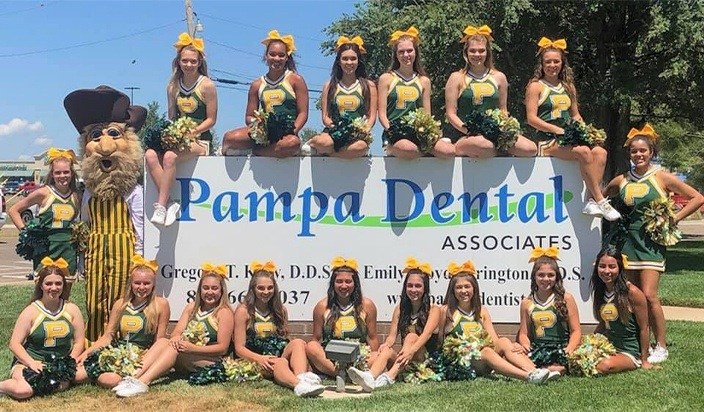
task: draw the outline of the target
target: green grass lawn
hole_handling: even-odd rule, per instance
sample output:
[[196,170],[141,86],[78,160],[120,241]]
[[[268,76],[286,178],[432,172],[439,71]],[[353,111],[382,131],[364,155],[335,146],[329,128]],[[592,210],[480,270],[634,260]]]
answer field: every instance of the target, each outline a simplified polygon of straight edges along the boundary
[[[399,384],[375,392],[370,398],[332,400],[324,399],[299,399],[292,392],[267,381],[247,384],[219,384],[203,387],[191,387],[183,380],[164,379],[155,383],[149,393],[132,399],[117,399],[111,391],[87,385],[44,398],[38,398],[23,402],[17,402],[4,397],[0,399],[0,411],[87,411],[92,410],[149,412],[161,410],[199,412],[214,410],[340,411],[359,411],[382,410],[386,412],[417,410],[466,410],[473,409],[503,411],[544,410],[644,410],[701,410],[704,405],[704,356],[704,323],[668,322],[668,339],[670,343],[670,357],[661,370],[632,372],[595,379],[566,377],[558,381],[539,387],[516,381],[479,379],[471,382],[415,385]],[[0,376],[7,376],[12,356],[7,348],[10,333],[17,315],[25,305],[32,286],[0,286],[0,292],[3,297],[0,315]],[[83,307],[83,289],[80,283],[74,292],[76,302]]]
[[704,241],[686,241],[668,249],[667,256],[667,271],[662,278],[660,284],[660,298],[663,305],[704,308]]

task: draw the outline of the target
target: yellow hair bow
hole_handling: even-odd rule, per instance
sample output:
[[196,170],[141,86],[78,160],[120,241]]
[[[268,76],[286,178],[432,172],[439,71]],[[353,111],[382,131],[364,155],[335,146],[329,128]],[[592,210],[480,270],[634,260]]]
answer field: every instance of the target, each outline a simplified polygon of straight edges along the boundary
[[188,33],[184,32],[179,35],[178,40],[173,46],[179,50],[184,47],[191,45],[198,51],[202,53],[204,52],[204,44],[203,39],[196,38],[192,38]]
[[650,138],[655,144],[659,137],[655,130],[650,125],[646,123],[643,128],[639,130],[633,127],[628,133],[626,142],[624,143],[624,147],[628,146],[631,139],[637,136],[646,136]]
[[49,148],[46,154],[46,164],[48,164],[59,158],[65,158],[73,163],[77,163],[75,152],[72,150],[64,150],[56,148]]
[[455,276],[461,273],[466,273],[475,276],[478,274],[473,263],[471,260],[467,260],[461,265],[456,264],[458,263],[452,262],[448,264],[447,271],[451,276]]
[[478,28],[470,25],[465,28],[463,32],[465,36],[459,42],[464,42],[468,41],[470,37],[478,34],[483,36],[489,41],[494,41],[493,37],[491,36],[492,30],[486,24]]
[[333,259],[331,266],[332,266],[331,269],[334,270],[343,267],[348,267],[356,271],[358,270],[358,264],[356,260],[354,259],[346,259],[340,256],[338,256]]
[[363,45],[364,43],[363,39],[359,36],[356,36],[351,39],[345,36],[341,36],[337,41],[335,47],[336,52],[342,45],[349,44],[355,44],[359,47],[360,53],[365,54],[367,53]]
[[627,269],[629,265],[628,259],[626,254],[622,254],[622,262],[624,269]]
[[227,276],[227,269],[225,265],[218,265],[216,266],[209,262],[207,262],[202,264],[202,273],[214,273],[224,278]]
[[390,38],[389,44],[392,45],[401,38],[406,36],[411,37],[414,44],[419,44],[420,42],[418,29],[412,26],[405,31],[398,30],[393,32]]
[[537,247],[532,250],[531,255],[529,259],[529,263],[535,262],[539,257],[546,256],[552,258],[556,260],[560,260],[558,257],[559,250],[555,245],[547,249],[544,249],[540,247]]
[[555,48],[561,50],[565,52],[567,51],[567,44],[565,39],[560,39],[553,41],[546,37],[542,37],[538,43],[539,49],[537,54],[540,54],[544,50],[548,48]]
[[158,264],[157,260],[147,260],[142,256],[138,254],[134,254],[132,257],[132,264],[131,271],[138,267],[146,267],[150,269],[155,272],[156,272],[158,268]]
[[41,263],[42,267],[52,267],[50,266],[56,267],[60,269],[67,269],[69,265],[68,264],[63,258],[58,258],[57,260],[53,260],[52,258],[47,256],[42,259],[40,263]]
[[415,257],[411,257],[406,260],[406,267],[402,271],[402,273],[408,273],[413,270],[419,270],[428,276],[432,276],[432,268],[429,263],[420,263]]
[[252,272],[265,271],[265,272],[274,273],[276,272],[277,268],[274,262],[272,261],[267,261],[266,263],[262,264],[262,263],[258,261],[254,261],[250,264],[250,268]]
[[264,45],[268,46],[270,42],[277,40],[282,42],[286,45],[287,55],[291,55],[296,49],[293,36],[291,35],[280,36],[278,30],[273,30],[268,33],[268,37],[261,42]]

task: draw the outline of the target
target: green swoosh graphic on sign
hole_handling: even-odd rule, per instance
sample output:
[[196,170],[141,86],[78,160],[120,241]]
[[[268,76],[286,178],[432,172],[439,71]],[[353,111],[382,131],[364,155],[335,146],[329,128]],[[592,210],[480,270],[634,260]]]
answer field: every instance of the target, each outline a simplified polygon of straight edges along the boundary
[[[451,213],[455,214],[454,218],[450,221],[446,223],[439,223],[433,220],[430,214],[423,214],[410,221],[404,222],[382,222],[383,216],[365,216],[360,222],[354,223],[348,219],[343,222],[337,222],[332,216],[326,216],[314,223],[318,224],[369,227],[426,227],[449,226],[455,226],[463,224],[479,224],[478,216],[480,211],[476,207],[471,210],[471,222],[461,223],[461,211],[443,211],[442,215],[447,215]],[[545,195],[545,209],[553,208],[554,202],[554,194]],[[498,206],[489,206],[488,213],[492,215],[491,221],[498,221]],[[535,209],[535,197],[529,197],[527,204],[527,213],[532,213]],[[563,203],[569,203],[574,197],[573,193],[569,191],[563,191]],[[518,201],[508,203],[508,213],[511,214],[517,213]],[[194,206],[207,209],[212,209],[212,204],[208,203],[203,203]],[[281,212],[274,212],[274,220],[282,220],[282,216]],[[249,214],[249,210],[245,208],[240,208],[239,212],[245,215]],[[257,211],[257,217],[265,217],[265,211]],[[301,216],[295,216],[293,221],[300,222]],[[224,206],[222,209],[223,213],[228,210]]]

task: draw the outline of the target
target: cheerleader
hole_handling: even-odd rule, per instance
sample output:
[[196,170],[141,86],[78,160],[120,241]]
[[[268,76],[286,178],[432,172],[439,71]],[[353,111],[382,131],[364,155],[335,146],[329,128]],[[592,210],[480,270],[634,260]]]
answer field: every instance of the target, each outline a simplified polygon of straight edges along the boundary
[[607,151],[598,145],[592,148],[586,145],[568,146],[560,146],[557,141],[557,135],[563,135],[569,120],[583,121],[578,108],[577,93],[571,69],[566,59],[567,45],[564,39],[552,41],[544,37],[538,43],[539,47],[535,71],[526,88],[525,105],[528,124],[537,130],[538,148],[538,156],[549,156],[571,161],[577,161],[590,198],[582,211],[586,215],[605,218],[610,221],[617,221],[621,214],[610,205],[608,199],[602,195],[600,187],[607,158]]
[[[478,28],[470,25],[464,29],[464,37],[460,40],[463,44],[463,57],[466,63],[463,69],[452,74],[447,82],[445,90],[446,116],[447,120],[458,132],[455,148],[457,155],[483,158],[496,156],[498,152],[495,142],[482,135],[477,135],[467,128],[465,121],[466,116],[475,110],[485,112],[492,109],[500,109],[503,113],[508,113],[507,105],[508,87],[506,76],[501,72],[494,68],[491,46],[493,40],[491,29],[485,25]],[[506,151],[515,156],[534,156],[537,150],[535,143],[519,134],[515,144]]]
[[[332,68],[331,79],[325,83],[321,97],[322,109],[322,119],[325,126],[323,133],[317,135],[302,146],[302,153],[306,154],[313,149],[318,154],[344,158],[353,158],[367,155],[371,136],[369,132],[375,123],[377,108],[377,96],[375,83],[368,79],[363,56],[366,52],[361,37],[357,36],[350,39],[342,35],[335,44],[336,58]],[[342,127],[348,127],[356,119],[366,119],[363,130],[355,130],[355,135],[343,134]],[[366,132],[367,140],[360,138]]]
[[173,73],[167,87],[168,118],[174,121],[182,117],[187,117],[198,123],[190,137],[194,140],[187,149],[180,151],[170,150],[160,153],[149,147],[145,153],[145,163],[158,191],[158,198],[154,206],[154,212],[150,221],[156,225],[169,226],[175,222],[181,206],[176,202],[167,205],[171,188],[175,180],[176,164],[196,157],[212,154],[213,137],[210,130],[215,126],[217,115],[217,94],[215,85],[208,76],[207,63],[205,59],[203,40],[190,37],[187,33],[182,33],[174,45],[177,51],[172,66]]
[[[438,327],[440,316],[440,308],[430,302],[429,280],[432,275],[432,269],[428,263],[421,264],[414,258],[409,258],[402,272],[406,274],[403,285],[400,304],[395,307],[388,336],[384,343],[379,346],[379,354],[368,372],[352,367],[348,370],[351,380],[369,392],[376,388],[393,384],[400,373],[404,371],[410,362],[423,363],[428,355],[437,349]],[[397,355],[393,348],[400,333],[402,347]],[[389,362],[394,362],[388,372],[382,373]]]
[[306,350],[309,362],[318,371],[329,376],[336,376],[338,372],[337,366],[326,357],[324,348],[331,339],[352,340],[368,345],[370,352],[366,363],[371,366],[378,355],[379,344],[376,327],[377,311],[375,304],[368,298],[363,297],[359,277],[357,260],[336,257],[331,264],[331,275],[326,298],[319,301],[316,305],[313,312],[313,336],[306,346]]
[[114,389],[118,397],[130,397],[148,392],[150,383],[169,372],[173,366],[177,372],[191,372],[198,367],[207,366],[220,361],[228,352],[232,338],[234,321],[233,312],[228,303],[227,290],[225,280],[227,276],[227,267],[223,265],[215,266],[206,262],[202,268],[195,299],[185,307],[169,339],[165,338],[160,339],[149,349],[159,356],[143,364],[142,368],[132,377],[126,375]]
[[604,334],[617,350],[615,354],[599,362],[596,367],[600,375],[633,370],[640,368],[650,369],[654,366],[648,361],[649,333],[647,303],[645,296],[635,285],[626,280],[622,255],[614,246],[608,246],[598,254],[591,279],[594,316],[600,321],[594,332]]
[[554,247],[543,249],[539,247],[533,250],[529,262],[534,262],[531,274],[531,294],[522,300],[520,308],[520,325],[517,337],[517,341],[513,346],[513,351],[526,356],[538,367],[550,369],[550,378],[554,378],[566,373],[567,360],[566,356],[570,354],[579,346],[581,339],[581,329],[578,311],[574,297],[564,289],[562,275],[557,263],[558,257],[558,249]]
[[480,374],[489,374],[492,370],[505,376],[538,384],[543,383],[549,378],[549,369],[536,369],[530,360],[512,351],[513,345],[507,338],[499,338],[494,328],[488,311],[481,303],[481,294],[476,277],[476,271],[474,265],[470,260],[460,265],[451,262],[447,269],[451,277],[445,298],[446,304],[441,308],[440,323],[440,341],[444,344],[446,338],[475,339],[481,341],[480,358],[472,361],[472,366]]
[[[36,394],[46,394],[67,389],[76,372],[75,361],[83,351],[84,331],[84,322],[79,308],[74,304],[66,300],[68,291],[65,287],[68,273],[68,263],[60,257],[55,261],[46,256],[41,262],[30,303],[20,314],[15,324],[10,339],[9,348],[14,356],[10,378],[0,382],[0,392],[18,400],[27,399]],[[42,384],[36,383],[40,381],[50,382]],[[34,379],[43,376],[45,379]]]
[[658,135],[650,125],[646,124],[641,130],[633,128],[629,133],[625,146],[629,153],[631,168],[627,173],[616,177],[608,184],[604,192],[605,196],[618,196],[630,213],[622,217],[626,230],[618,236],[617,245],[626,257],[625,268],[630,281],[640,288],[647,298],[650,323],[656,341],[655,347],[651,349],[650,363],[659,363],[665,361],[669,355],[666,344],[666,325],[663,311],[658,295],[660,275],[665,271],[665,246],[654,241],[644,228],[646,221],[644,212],[653,201],[669,199],[669,194],[673,193],[684,196],[690,201],[674,215],[673,226],[701,208],[704,203],[704,196],[672,174],[650,163],[658,152],[657,144]]
[[[292,35],[280,36],[277,30],[272,30],[262,42],[266,46],[264,60],[268,67],[268,73],[254,81],[249,90],[245,117],[245,121],[248,126],[229,131],[224,135],[222,150],[223,155],[234,154],[241,150],[253,149],[255,155],[283,158],[298,155],[301,143],[298,134],[308,119],[308,88],[302,77],[297,73],[293,53],[296,49]],[[258,136],[250,133],[258,122],[254,112],[258,109],[269,115],[268,123],[279,125],[274,128],[270,127]]]
[[[389,132],[392,123],[398,121],[417,109],[422,108],[426,113],[431,114],[431,83],[422,66],[418,46],[420,42],[418,30],[413,26],[405,31],[396,31],[391,35],[390,42],[392,49],[392,62],[389,71],[381,75],[378,84],[378,106],[379,120],[384,129],[383,137],[383,144],[388,155],[406,159],[414,159],[424,155],[415,136],[397,136]],[[453,144],[447,139],[439,139],[429,151],[433,156],[445,158],[454,157],[455,153]]]
[[[106,348],[119,348],[126,351],[132,351],[134,356],[138,356],[141,360],[135,364],[151,364],[155,358],[159,356],[158,352],[148,350],[152,345],[160,339],[165,338],[170,315],[169,303],[165,298],[156,296],[155,292],[156,274],[158,263],[154,260],[148,261],[139,255],[133,255],[132,260],[132,266],[126,290],[124,294],[125,298],[118,299],[113,307],[106,330],[101,337],[88,348],[78,359],[78,369],[76,381],[81,382],[89,378],[93,380],[100,386],[106,388],[115,388],[126,374],[110,371],[100,367],[98,363],[101,351]],[[135,373],[139,372],[140,366],[136,366]]]
[[64,150],[51,147],[46,154],[46,163],[50,167],[43,186],[23,198],[9,209],[8,214],[17,228],[21,231],[26,227],[21,216],[22,212],[32,206],[38,206],[38,213],[36,226],[41,232],[48,245],[46,250],[35,250],[35,256],[32,260],[35,273],[41,266],[41,260],[44,256],[48,256],[56,260],[61,258],[68,263],[65,289],[68,300],[72,286],[77,278],[77,254],[76,245],[71,240],[73,231],[72,224],[78,220],[81,201],[77,186],[78,182],[74,166],[77,161],[73,150]]
[[250,264],[251,276],[247,293],[244,302],[239,305],[235,311],[234,344],[236,356],[257,363],[262,369],[264,376],[272,378],[281,385],[293,389],[297,396],[313,397],[322,393],[324,389],[318,376],[308,371],[308,363],[306,355],[306,343],[301,339],[288,340],[288,312],[281,302],[276,278],[276,265],[270,261],[263,264],[256,261]]

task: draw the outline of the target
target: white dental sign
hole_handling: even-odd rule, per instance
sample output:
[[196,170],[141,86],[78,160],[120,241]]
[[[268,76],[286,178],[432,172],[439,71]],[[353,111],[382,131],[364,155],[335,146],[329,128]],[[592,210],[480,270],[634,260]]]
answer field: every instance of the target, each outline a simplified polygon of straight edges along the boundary
[[[311,320],[314,304],[327,295],[331,260],[337,255],[358,260],[363,293],[377,304],[379,320],[389,320],[402,289],[404,261],[411,255],[433,267],[430,291],[434,303],[443,303],[449,278],[445,270],[449,262],[473,261],[477,269],[482,301],[496,322],[519,322],[519,300],[530,292],[530,251],[535,247],[559,246],[565,286],[576,298],[582,322],[593,322],[589,297],[589,283],[593,260],[600,247],[600,221],[581,214],[584,188],[576,163],[547,158],[498,158],[485,160],[425,158],[413,161],[384,158],[349,160],[321,157],[289,158],[205,157],[179,165],[171,197],[181,203],[180,219],[170,227],[156,227],[145,219],[145,256],[159,259],[158,291],[170,300],[172,319],[177,319],[187,301],[193,299],[203,261],[229,266],[228,286],[230,303],[235,304],[247,293],[250,261],[275,261],[281,295],[291,320]],[[151,216],[157,192],[150,176],[146,175],[145,218]]]

